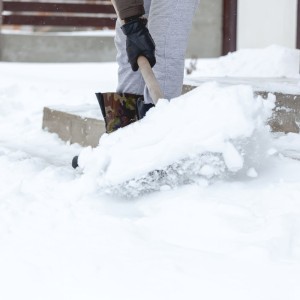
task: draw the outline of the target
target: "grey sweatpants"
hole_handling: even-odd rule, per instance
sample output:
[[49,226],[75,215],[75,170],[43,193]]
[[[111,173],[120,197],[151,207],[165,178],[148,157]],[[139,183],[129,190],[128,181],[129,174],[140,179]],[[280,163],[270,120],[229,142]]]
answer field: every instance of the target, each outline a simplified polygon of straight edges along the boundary
[[[148,18],[148,27],[156,45],[156,49],[155,53],[157,62],[153,69],[155,75],[166,99],[170,99],[178,96],[181,94],[184,72],[184,62],[188,39],[193,17],[200,0],[144,0],[145,11]],[[123,92],[144,95],[144,99],[145,103],[151,103],[153,102],[146,87],[140,72],[133,72],[127,58],[126,49],[126,37],[120,28],[121,24],[119,19],[116,25],[116,33],[115,42],[117,50],[117,62],[119,67],[118,74],[118,83],[117,92]]]

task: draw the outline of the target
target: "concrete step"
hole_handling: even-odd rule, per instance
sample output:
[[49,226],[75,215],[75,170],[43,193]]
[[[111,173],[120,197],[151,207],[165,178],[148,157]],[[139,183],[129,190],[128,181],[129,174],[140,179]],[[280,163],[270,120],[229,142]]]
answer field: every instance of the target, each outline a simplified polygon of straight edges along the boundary
[[269,121],[269,124],[273,132],[280,132],[289,133],[289,132],[300,133],[300,79],[296,78],[285,78],[239,77],[200,77],[195,78],[186,78],[183,88],[183,94],[206,82],[216,82],[221,85],[225,86],[241,84],[244,85],[250,85],[254,90],[256,95],[261,95],[265,100],[269,93],[275,94],[276,98],[275,108],[273,112],[272,117]]
[[[42,128],[48,132],[55,133],[64,141],[72,143],[77,143],[83,146],[89,146],[96,147],[102,134],[105,133],[105,125],[104,120],[98,119],[91,117],[85,117],[79,114],[66,112],[60,110],[47,107],[44,107],[43,114],[43,119]],[[98,108],[99,110],[99,115],[101,115],[99,106]]]
[[[99,106],[95,104],[95,106],[85,107],[82,112],[72,108],[65,107],[59,108],[53,108],[45,107],[43,114],[43,122],[42,127],[49,132],[55,133],[63,140],[72,143],[77,143],[83,146],[89,146],[96,147],[102,134],[105,133],[105,124],[101,114]],[[272,93],[276,95],[276,105],[272,116],[268,122],[273,132],[282,132],[287,133],[291,132],[298,133],[300,132],[300,85],[297,91],[297,86],[294,86],[289,90],[295,93],[277,92],[273,85]],[[261,96],[266,99],[271,90],[259,90],[255,89],[255,93]],[[197,82],[197,85],[192,85],[188,84],[183,86],[183,94],[195,88],[201,83]],[[232,83],[223,83],[226,84],[234,84]]]

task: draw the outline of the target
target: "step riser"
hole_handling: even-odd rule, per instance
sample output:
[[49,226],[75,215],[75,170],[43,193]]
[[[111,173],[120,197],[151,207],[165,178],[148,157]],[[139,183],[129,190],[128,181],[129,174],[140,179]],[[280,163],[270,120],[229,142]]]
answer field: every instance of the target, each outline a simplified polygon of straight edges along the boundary
[[63,112],[45,107],[43,113],[43,121],[42,128],[48,132],[55,133],[64,141],[72,143],[77,143],[83,146],[89,146],[96,147],[102,134],[106,132],[105,129],[105,125],[104,121],[91,118],[83,118],[79,116]]

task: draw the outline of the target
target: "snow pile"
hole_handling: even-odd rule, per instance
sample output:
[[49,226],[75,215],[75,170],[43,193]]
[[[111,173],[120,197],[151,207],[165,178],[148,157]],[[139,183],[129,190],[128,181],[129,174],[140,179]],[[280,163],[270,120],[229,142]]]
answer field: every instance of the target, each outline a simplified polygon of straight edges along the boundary
[[[63,104],[95,103],[94,91],[107,91],[115,89],[117,68],[116,64],[21,64],[0,62],[0,299],[7,300],[100,300],[150,300],[181,299],[198,300],[300,300],[300,161],[281,154],[288,150],[300,154],[300,134],[290,134],[271,139],[268,153],[272,155],[265,160],[256,155],[243,154],[244,166],[241,171],[246,170],[252,177],[235,176],[229,180],[220,180],[211,185],[194,184],[182,186],[172,190],[148,194],[133,200],[106,195],[96,189],[90,172],[83,176],[71,168],[70,161],[83,148],[78,145],[63,142],[55,135],[41,129],[43,106]],[[215,85],[215,94],[223,92],[223,115],[211,94],[207,92],[205,102],[199,91],[186,95],[183,101],[189,102],[192,95],[201,101],[199,115],[206,118],[205,128],[197,129],[202,135],[204,129],[212,131],[212,121],[219,122],[221,116],[232,124],[231,129],[222,129],[221,134],[233,132],[233,124],[236,120],[235,112],[241,111],[240,120],[247,120],[235,125],[242,134],[245,123],[261,130],[260,125],[253,125],[255,114],[262,115],[260,99],[247,98],[244,86],[233,90],[221,89]],[[148,122],[165,107],[174,109],[181,102],[175,99],[178,104],[164,103],[155,109],[140,123],[118,133],[120,137],[130,137],[129,130],[141,132]],[[191,123],[183,114],[192,113],[182,103],[182,113],[173,125],[173,139],[184,136],[175,132],[181,119]],[[248,153],[256,150],[255,146],[266,142],[254,132],[246,141],[252,141],[253,151],[249,144],[244,146]],[[236,106],[229,104],[229,92],[236,100]],[[136,167],[142,160],[138,156],[131,166]],[[255,161],[248,161],[253,157],[262,165],[255,169]],[[159,125],[163,131],[168,124],[156,124],[152,129]],[[216,106],[212,115],[208,104]],[[153,139],[159,135],[149,132]],[[163,150],[169,154],[168,146]],[[186,134],[191,134],[191,126]],[[152,163],[147,158],[144,163]],[[256,111],[251,105],[257,105]]]
[[206,76],[219,77],[223,76],[238,77],[279,77],[300,78],[299,72],[300,58],[300,50],[287,48],[276,45],[273,45],[268,47],[260,49],[242,49],[217,59],[200,60],[197,65],[196,71],[192,73],[192,77]]
[[[261,134],[266,132],[265,123],[266,119],[270,114],[273,102],[264,100],[260,97],[254,97],[253,90],[248,86],[221,87],[214,83],[207,83],[187,94],[169,101],[163,99],[148,113],[144,119],[109,135],[104,135],[100,140],[99,146],[95,149],[88,148],[83,150],[79,157],[79,165],[90,179],[97,178],[100,187],[119,185],[125,183],[122,187],[130,188],[137,193],[144,190],[155,190],[166,184],[172,186],[196,180],[200,177],[209,179],[227,173],[235,173],[251,166],[246,163],[248,154],[255,158],[255,152],[259,153],[256,148],[256,140]],[[255,176],[255,170],[249,171],[249,176]]]

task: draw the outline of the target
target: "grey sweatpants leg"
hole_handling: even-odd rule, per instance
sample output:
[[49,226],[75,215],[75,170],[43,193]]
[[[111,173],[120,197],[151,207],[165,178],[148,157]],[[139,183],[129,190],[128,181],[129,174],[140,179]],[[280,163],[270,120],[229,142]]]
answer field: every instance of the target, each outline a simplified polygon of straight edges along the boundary
[[[148,27],[156,45],[156,58],[157,62],[153,69],[166,99],[170,99],[179,96],[182,88],[184,71],[184,62],[188,39],[193,17],[200,0],[144,0],[146,15],[148,18]],[[150,96],[147,88],[139,71],[133,72],[128,61],[126,51],[126,38],[120,28],[120,22],[117,20],[115,42],[117,50],[117,62],[119,66],[118,77],[118,83],[117,92],[124,92],[144,95],[145,104],[153,102]]]

